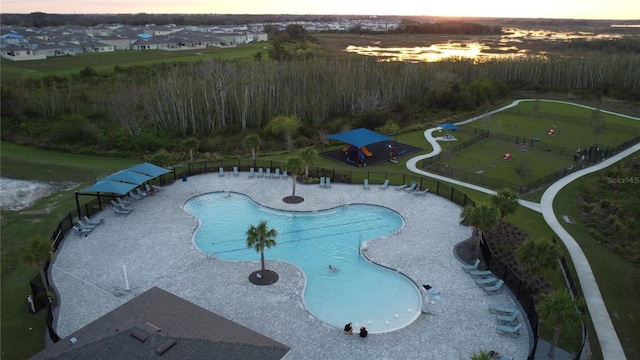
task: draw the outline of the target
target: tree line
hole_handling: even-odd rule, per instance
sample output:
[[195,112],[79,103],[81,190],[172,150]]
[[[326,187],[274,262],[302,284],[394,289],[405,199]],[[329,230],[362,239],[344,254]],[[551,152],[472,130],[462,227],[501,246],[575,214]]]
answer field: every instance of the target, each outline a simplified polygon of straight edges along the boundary
[[508,96],[511,91],[519,89],[582,91],[592,94],[640,100],[640,56],[598,56],[582,58],[528,57],[475,63],[471,60],[456,59],[435,63],[378,62],[369,58],[306,58],[299,61],[233,61],[211,60],[194,63],[157,64],[146,67],[120,67],[111,73],[101,73],[85,68],[81,75],[24,80],[1,86],[2,139],[38,143],[42,146],[86,147],[91,143],[95,148],[120,146],[129,151],[156,151],[164,138],[196,136],[204,138],[262,130],[268,121],[280,115],[294,116],[302,120],[306,128],[330,132],[341,131],[344,124],[377,128],[392,116],[402,125],[409,125],[417,120],[421,113],[432,111],[468,111]]

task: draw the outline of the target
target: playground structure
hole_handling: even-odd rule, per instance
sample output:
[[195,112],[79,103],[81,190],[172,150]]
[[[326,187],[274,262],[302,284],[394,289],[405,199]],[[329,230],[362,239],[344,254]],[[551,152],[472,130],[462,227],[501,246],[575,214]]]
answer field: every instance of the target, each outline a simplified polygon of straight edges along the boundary
[[366,158],[370,157],[374,154],[371,152],[364,145],[360,148],[357,147],[348,143],[341,149],[345,156],[345,161],[350,164],[355,165],[362,166],[366,166]]

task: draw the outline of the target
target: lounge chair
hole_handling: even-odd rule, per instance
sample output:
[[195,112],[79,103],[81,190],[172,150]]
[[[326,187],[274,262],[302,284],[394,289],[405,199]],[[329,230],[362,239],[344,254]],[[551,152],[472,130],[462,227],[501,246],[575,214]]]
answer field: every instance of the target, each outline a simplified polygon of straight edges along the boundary
[[251,166],[249,173],[248,178],[254,178],[255,176],[255,169],[252,167]]
[[404,189],[405,191],[410,192],[415,190],[418,184],[416,182],[412,182],[410,186]]
[[502,287],[504,283],[505,282],[501,279],[499,279],[497,283],[495,285],[484,287],[482,288],[490,295],[491,295],[495,293],[498,293],[502,292]]
[[512,337],[514,338],[518,337],[520,333],[520,329],[522,328],[522,323],[518,323],[517,325],[513,326],[503,325],[497,324],[496,327],[498,334],[503,335],[508,334]]
[[82,228],[77,226],[73,226],[72,228],[75,234],[79,236],[85,235],[85,236],[91,232],[92,230],[93,229]]
[[84,216],[83,219],[87,224],[95,225],[99,225],[104,224],[104,219],[101,219],[98,221],[91,220],[88,216]]
[[136,194],[139,196],[144,197],[144,196],[148,196],[149,195],[145,192],[143,192],[139,187],[134,190],[136,190]]
[[223,167],[219,167],[219,177],[223,177],[225,176],[224,172],[224,168]]
[[137,200],[141,199],[142,197],[139,196],[133,193],[133,191],[129,191],[128,193],[129,197],[134,199]]
[[238,171],[238,167],[236,166],[234,166],[233,169],[233,174],[232,172],[233,177],[238,177],[239,175]]
[[379,189],[384,190],[388,189],[389,185],[389,181],[390,180],[386,179],[385,180],[381,186],[380,185]]
[[320,177],[319,187],[323,188],[326,187],[325,177]]
[[396,186],[395,189],[399,191],[400,190],[407,188],[408,185],[404,184],[402,185]]
[[162,191],[163,189],[163,187],[155,185],[151,185],[151,186],[154,190],[155,191]]
[[517,317],[519,313],[516,309],[516,312],[504,315],[500,314],[496,315],[496,317],[498,324],[503,325],[508,325],[506,324],[513,326],[517,325],[519,321]]
[[89,229],[93,229],[97,227],[97,225],[89,224],[85,222],[81,219],[79,219],[77,223],[77,224],[80,228]]
[[480,259],[476,259],[473,265],[463,264],[462,266],[463,270],[467,272],[477,269],[480,263]]
[[277,168],[276,167],[275,172],[273,176],[273,178],[277,178],[279,179],[281,177],[280,170],[281,169]]
[[427,195],[427,194],[429,191],[429,189],[427,188],[423,190],[417,190],[413,193],[417,196],[423,196]]
[[114,211],[116,215],[127,215],[133,211],[133,209],[124,209],[116,207],[114,207]]
[[370,190],[369,180],[368,179],[364,179],[364,185],[363,183],[364,190]]
[[264,176],[263,169],[264,168],[259,168],[258,171],[257,177],[262,177]]
[[282,178],[285,179],[289,178],[288,177],[288,173],[287,170],[284,170],[283,175],[282,173]]
[[272,176],[271,172],[271,168],[267,168],[266,171],[265,179],[266,178],[271,178]]
[[496,313],[509,314],[514,313],[518,310],[517,309],[509,307],[506,307],[498,305],[489,305],[489,309],[490,313]]
[[329,177],[328,177],[325,179],[326,181],[325,187],[327,188],[331,188],[331,181]]
[[129,207],[128,207],[125,205],[117,202],[113,200],[111,200],[111,202],[114,207],[115,208],[128,211],[132,211],[134,209]]
[[498,279],[492,276],[485,278],[481,278],[475,279],[476,284],[480,286],[481,287],[494,284],[495,283],[499,280]]
[[117,197],[116,200],[116,201],[125,205],[129,204],[132,202],[129,200],[121,197]]
[[145,189],[147,194],[152,195],[157,191],[148,184],[144,184]]
[[491,271],[487,270],[472,270],[468,272],[473,278],[480,277],[492,276],[493,274]]

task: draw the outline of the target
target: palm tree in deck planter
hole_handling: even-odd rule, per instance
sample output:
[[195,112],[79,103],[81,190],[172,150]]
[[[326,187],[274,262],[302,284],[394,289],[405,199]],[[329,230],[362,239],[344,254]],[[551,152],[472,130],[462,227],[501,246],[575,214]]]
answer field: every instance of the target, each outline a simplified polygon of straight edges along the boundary
[[499,215],[499,225],[498,230],[502,235],[503,225],[503,221],[505,217],[511,214],[515,213],[519,205],[518,200],[518,194],[513,190],[509,188],[505,188],[498,191],[496,195],[491,196],[490,200],[493,206],[498,209]]
[[559,267],[559,263],[562,253],[560,246],[547,238],[537,238],[535,239],[527,239],[518,249],[518,255],[520,263],[534,275],[541,275],[547,271],[551,270],[555,270]]
[[28,247],[23,255],[23,262],[27,265],[38,265],[41,280],[46,292],[46,295],[49,296],[50,290],[47,283],[44,271],[44,266],[53,256],[54,252],[52,242],[45,238],[37,238],[31,240]]
[[277,230],[272,228],[268,229],[267,221],[262,220],[258,226],[251,225],[246,233],[247,237],[246,239],[247,247],[251,248],[252,247],[258,252],[260,252],[261,258],[260,284],[264,284],[267,285],[276,282],[278,278],[276,273],[269,271],[276,277],[270,281],[267,280],[267,271],[265,266],[264,249],[273,247],[277,245],[275,238],[277,235]]
[[285,198],[284,201],[291,203],[299,203],[305,200],[301,197],[296,197],[295,193],[297,178],[298,175],[302,173],[304,168],[304,164],[303,159],[299,156],[289,156],[285,164],[285,168],[291,175],[293,187],[292,194],[291,198]]
[[549,326],[554,327],[554,335],[548,355],[552,359],[554,356],[556,347],[561,329],[568,327],[577,325],[582,319],[583,315],[578,311],[578,307],[582,306],[582,302],[572,298],[567,289],[545,294],[542,298],[540,302],[536,308],[540,318]]
[[479,258],[479,237],[481,233],[491,230],[496,225],[498,218],[498,210],[494,207],[487,204],[481,204],[477,206],[466,206],[461,213],[461,223],[472,227],[472,236],[470,240],[470,249],[475,247],[476,253],[476,257]]

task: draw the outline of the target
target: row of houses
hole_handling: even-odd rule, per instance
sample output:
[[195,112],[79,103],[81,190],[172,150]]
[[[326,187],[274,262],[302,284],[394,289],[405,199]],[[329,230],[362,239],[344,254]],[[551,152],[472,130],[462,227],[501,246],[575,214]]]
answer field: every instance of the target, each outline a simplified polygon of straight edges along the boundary
[[73,56],[84,53],[109,52],[124,50],[163,50],[172,51],[202,49],[209,47],[233,47],[242,44],[269,40],[267,34],[256,28],[247,26],[229,27],[183,27],[174,25],[158,26],[154,25],[140,26],[128,26],[120,24],[109,24],[95,27],[69,26],[38,28],[27,28],[15,26],[2,26],[2,32],[0,36],[0,54],[2,58],[17,61],[44,59],[59,56]]
[[212,26],[162,25],[129,26],[122,24],[103,24],[91,27],[72,25],[58,27],[32,28],[2,25],[0,37],[0,57],[16,61],[44,59],[59,56],[73,56],[84,53],[109,52],[124,50],[162,50],[173,51],[199,49],[210,47],[233,47],[239,44],[264,41],[268,41],[268,37],[264,30],[264,25],[273,25],[284,30],[288,25],[295,24],[304,27],[306,31],[346,31],[357,26],[363,29],[374,31],[388,31],[398,27],[398,21],[372,17],[368,19],[343,19],[339,21],[322,23],[306,21],[245,25]]

